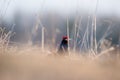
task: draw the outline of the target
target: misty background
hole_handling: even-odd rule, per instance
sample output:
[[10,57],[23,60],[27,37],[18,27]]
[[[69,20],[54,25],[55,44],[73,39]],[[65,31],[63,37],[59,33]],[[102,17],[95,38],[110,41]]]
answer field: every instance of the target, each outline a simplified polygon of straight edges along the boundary
[[[45,44],[54,46],[58,46],[59,45],[62,38],[62,36],[66,35],[67,33],[66,34],[67,19],[69,19],[70,36],[71,40],[71,44],[73,39],[74,41],[74,37],[73,34],[75,30],[75,24],[76,24],[81,27],[80,33],[80,36],[78,40],[82,40],[83,34],[84,34],[87,27],[88,19],[90,20],[89,22],[89,26],[92,26],[92,24],[93,16],[96,15],[97,21],[97,41],[99,42],[109,27],[108,34],[109,35],[105,36],[105,39],[110,39],[110,41],[112,37],[112,44],[119,44],[120,28],[120,8],[119,10],[120,5],[120,1],[118,0],[0,0],[0,27],[5,27],[8,29],[5,31],[13,30],[11,31],[15,32],[14,36],[11,37],[11,41],[15,42],[24,43],[28,43],[32,40],[33,44],[41,44],[41,32],[43,25],[45,28]],[[89,28],[90,31],[90,27]]]

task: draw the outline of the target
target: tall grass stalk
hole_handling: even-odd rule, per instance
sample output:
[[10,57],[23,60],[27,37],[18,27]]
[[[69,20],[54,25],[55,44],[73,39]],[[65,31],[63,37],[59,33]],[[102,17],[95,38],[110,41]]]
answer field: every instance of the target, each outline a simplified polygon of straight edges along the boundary
[[93,48],[95,53],[97,54],[97,46],[96,33],[96,16],[94,16],[94,24],[93,29],[94,37],[93,41],[94,47]]
[[70,40],[69,36],[70,38],[69,33],[69,18],[67,16],[67,30],[68,42],[68,52],[70,55],[70,46],[69,41]]
[[42,50],[44,53],[44,32],[45,28],[43,26],[42,29],[42,42],[41,40],[42,44]]

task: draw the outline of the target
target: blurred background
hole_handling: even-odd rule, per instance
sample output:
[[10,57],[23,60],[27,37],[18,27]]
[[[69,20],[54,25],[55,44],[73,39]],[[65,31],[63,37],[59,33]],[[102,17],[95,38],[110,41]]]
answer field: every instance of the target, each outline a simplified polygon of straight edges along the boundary
[[[30,43],[34,44],[41,45],[42,29],[42,27],[45,27],[45,30],[44,41],[46,45],[52,45],[50,46],[57,47],[60,43],[62,36],[63,36],[67,34],[67,26],[70,26],[69,27],[69,34],[71,39],[70,43],[72,47],[75,44],[72,44],[75,39],[78,47],[80,46],[81,42],[83,42],[84,35],[87,29],[88,35],[91,35],[91,27],[94,23],[93,24],[94,17],[95,15],[96,21],[96,39],[98,43],[99,44],[101,40],[106,39],[104,40],[109,40],[111,43],[111,45],[119,45],[120,41],[120,8],[119,10],[120,5],[120,1],[118,0],[0,0],[0,27],[4,27],[6,28],[6,32],[10,30],[14,32],[14,36],[11,36],[11,41],[21,43]],[[90,41],[88,39],[88,41],[90,45]],[[68,21],[68,25],[67,24]]]

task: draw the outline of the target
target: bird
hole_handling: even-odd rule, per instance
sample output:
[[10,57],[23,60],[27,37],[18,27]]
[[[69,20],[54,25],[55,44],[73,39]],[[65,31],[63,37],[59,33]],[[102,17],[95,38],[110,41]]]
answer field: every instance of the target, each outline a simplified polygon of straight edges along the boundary
[[68,36],[63,36],[63,37],[58,50],[58,53],[62,55],[63,54],[68,53]]

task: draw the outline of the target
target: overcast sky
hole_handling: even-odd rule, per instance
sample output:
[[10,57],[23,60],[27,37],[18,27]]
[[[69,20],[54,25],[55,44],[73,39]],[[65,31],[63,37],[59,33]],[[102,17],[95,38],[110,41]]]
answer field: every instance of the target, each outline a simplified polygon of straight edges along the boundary
[[[95,11],[95,7],[96,7],[97,0],[11,0],[11,1],[9,0],[0,0],[0,10],[5,9],[8,4],[9,4],[9,5],[6,12],[6,16],[12,16],[15,10],[17,10],[17,9],[22,11],[29,12],[35,12],[35,13],[39,11],[53,11],[57,12],[56,11],[64,14],[73,12],[78,11],[80,12],[81,11],[90,13]],[[111,15],[111,14],[115,15],[119,15],[120,13],[120,0],[99,0],[99,2],[97,12],[99,14],[104,14]],[[10,1],[10,3],[8,2]]]

